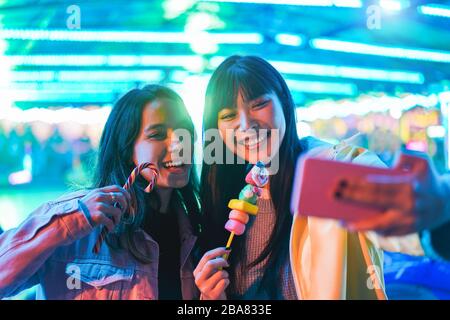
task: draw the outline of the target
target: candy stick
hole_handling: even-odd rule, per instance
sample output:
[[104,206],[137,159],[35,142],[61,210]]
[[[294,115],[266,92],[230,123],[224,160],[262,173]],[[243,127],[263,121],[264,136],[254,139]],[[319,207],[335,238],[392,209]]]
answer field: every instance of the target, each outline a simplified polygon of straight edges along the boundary
[[[231,232],[226,245],[226,250],[229,250],[235,234],[234,232]],[[228,254],[224,254],[223,258],[226,260],[227,260],[228,256]]]
[[[144,169],[148,168],[151,169],[153,174],[151,180],[148,185],[144,191],[149,194],[153,189],[156,183],[158,172],[154,164],[145,162],[134,168],[123,187],[126,190],[131,190],[131,187],[134,183],[136,179],[141,173]],[[103,227],[95,244],[93,248],[93,253],[98,254],[100,250],[102,244],[108,233],[108,229],[105,227]],[[130,214],[134,214],[134,209],[131,210],[130,206]],[[114,205],[115,206],[117,205],[117,201]]]
[[235,234],[234,232],[231,232],[229,238],[227,242],[226,249],[228,250],[231,246],[231,244]]

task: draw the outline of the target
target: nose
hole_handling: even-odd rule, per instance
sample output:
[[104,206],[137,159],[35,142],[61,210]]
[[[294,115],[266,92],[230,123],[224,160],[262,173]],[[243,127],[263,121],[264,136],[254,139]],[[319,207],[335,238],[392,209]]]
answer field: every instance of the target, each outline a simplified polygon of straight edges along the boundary
[[250,129],[255,127],[254,121],[246,110],[242,110],[240,111],[239,112],[239,127],[240,131],[246,131]]
[[179,136],[177,135],[172,131],[171,133],[170,131],[170,138],[168,141],[168,149],[169,153],[174,153],[180,151],[182,147],[182,143],[180,140]]
[[169,146],[169,150],[167,150],[171,153],[175,153],[179,152],[182,148],[182,145],[180,141],[179,140],[177,141],[171,142]]

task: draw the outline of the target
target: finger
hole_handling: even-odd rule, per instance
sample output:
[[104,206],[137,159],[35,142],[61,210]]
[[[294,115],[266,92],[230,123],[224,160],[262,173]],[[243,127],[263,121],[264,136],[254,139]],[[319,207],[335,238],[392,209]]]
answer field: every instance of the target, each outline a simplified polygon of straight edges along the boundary
[[360,221],[352,222],[347,225],[347,228],[352,231],[360,231],[379,230],[385,227],[387,223],[387,221],[391,221],[391,219],[388,213],[386,212],[378,217]]
[[119,192],[123,194],[127,197],[128,201],[131,201],[131,196],[127,190],[126,190],[122,187],[118,185],[112,185],[101,188],[100,190],[106,193],[113,192]]
[[109,195],[113,198],[118,202],[122,211],[123,212],[127,211],[129,204],[125,194],[121,192],[113,192]]
[[109,232],[112,232],[114,230],[115,226],[115,225],[112,219],[103,214],[102,213],[99,217],[99,223],[107,228]]
[[194,276],[203,270],[204,266],[209,260],[214,259],[225,254],[229,254],[232,250],[226,250],[226,248],[224,247],[220,247],[209,251],[205,253],[200,261],[194,271]]
[[125,197],[129,203],[132,201],[131,196],[129,191],[121,187],[120,186],[120,191]]
[[396,218],[394,217],[390,220],[388,219],[384,221],[377,225],[372,226],[368,226],[364,228],[359,228],[358,231],[362,232],[373,231],[383,236],[390,236],[403,235],[411,233],[415,231],[416,221],[415,217],[400,217]]
[[229,265],[227,261],[221,257],[219,257],[212,260],[210,260],[205,264],[203,269],[194,276],[196,281],[196,283],[203,283],[207,281],[212,275],[218,271],[224,271],[219,268],[222,268],[230,266]]
[[98,207],[101,212],[106,215],[110,217],[114,223],[115,224],[116,224],[120,221],[122,214],[122,210],[109,204],[103,203],[98,206]]
[[120,192],[110,192],[106,193],[104,192],[100,192],[96,198],[98,201],[109,204],[113,207],[117,202],[121,209],[124,213],[127,209],[129,204],[124,194]]
[[351,231],[360,231],[364,229],[370,228],[380,223],[378,222],[383,218],[379,215],[365,219],[354,221],[341,221],[341,225],[342,227],[350,230]]
[[219,282],[224,279],[229,279],[229,275],[227,271],[222,270],[216,272],[204,282],[204,284],[202,287],[202,292],[207,293],[205,294],[210,295],[209,292],[215,287],[216,287]]
[[227,277],[226,279],[221,279],[211,292],[211,296],[215,297],[216,299],[220,297],[221,295],[226,289],[230,283],[230,281]]
[[389,210],[384,213],[378,216],[371,218],[359,221],[352,222],[348,223],[346,227],[350,230],[355,231],[366,231],[373,230],[377,231],[379,230],[386,229],[391,226],[396,225],[400,221],[405,218],[405,214],[398,210]]
[[374,231],[378,234],[385,237],[398,236],[402,236],[416,232],[415,223],[414,219],[411,218],[413,217],[410,217],[403,220],[402,223],[398,224],[391,224],[380,228],[376,230],[372,230]]
[[385,209],[390,208],[404,208],[406,204],[412,203],[414,198],[412,187],[409,183],[398,183],[390,185],[386,185],[378,183],[373,183],[357,181],[356,183],[349,182],[345,185],[340,184],[335,192],[335,197],[339,200],[352,203],[371,206],[375,208]]
[[131,195],[129,191],[123,188],[120,188],[119,192],[121,193],[126,200],[127,204],[127,208],[129,208],[131,204],[132,200]]

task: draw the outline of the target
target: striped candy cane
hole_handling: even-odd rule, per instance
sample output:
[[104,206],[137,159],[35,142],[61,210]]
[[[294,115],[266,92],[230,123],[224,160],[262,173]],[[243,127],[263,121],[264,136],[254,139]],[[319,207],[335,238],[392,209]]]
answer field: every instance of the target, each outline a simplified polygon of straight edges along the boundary
[[[150,193],[153,189],[156,183],[158,172],[155,165],[151,163],[146,162],[141,164],[135,168],[134,168],[123,187],[126,190],[131,190],[131,187],[135,181],[137,177],[141,174],[142,170],[147,168],[151,169],[153,175],[148,185],[144,191]],[[93,248],[93,253],[98,254],[100,250],[102,244],[106,237],[108,233],[108,229],[105,227],[103,227],[95,244]],[[130,210],[130,214],[134,215],[134,209]]]

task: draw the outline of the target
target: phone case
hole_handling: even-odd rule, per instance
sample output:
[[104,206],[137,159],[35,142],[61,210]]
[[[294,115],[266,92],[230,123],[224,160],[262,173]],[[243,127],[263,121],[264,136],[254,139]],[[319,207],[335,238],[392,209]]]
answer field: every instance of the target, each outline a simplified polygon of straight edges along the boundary
[[[414,173],[406,167],[398,166],[391,169],[368,166],[344,162],[307,157],[302,157],[298,160],[294,182],[291,206],[292,213],[296,214],[349,221],[367,218],[381,213],[385,210],[364,204],[345,202],[336,198],[336,190],[339,190],[339,186],[350,178],[366,178],[370,175],[391,176],[402,178],[407,181],[413,177]],[[411,163],[416,163],[424,160],[413,157],[407,156]]]

